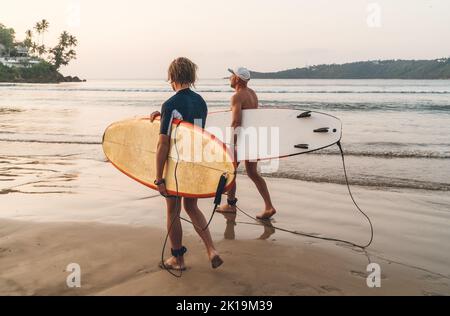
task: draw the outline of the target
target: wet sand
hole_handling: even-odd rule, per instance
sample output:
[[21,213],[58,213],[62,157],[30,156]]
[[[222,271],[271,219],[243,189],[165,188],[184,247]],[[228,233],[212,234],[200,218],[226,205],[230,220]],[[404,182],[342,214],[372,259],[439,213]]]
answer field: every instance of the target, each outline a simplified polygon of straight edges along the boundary
[[[190,236],[185,240],[190,249],[186,258],[190,267],[180,280],[159,269],[156,264],[160,257],[159,247],[163,233],[160,229],[115,225],[78,223],[37,223],[1,220],[0,263],[0,294],[5,295],[394,295],[398,294],[417,295],[429,295],[448,294],[448,283],[439,278],[416,269],[381,261],[383,268],[381,288],[370,289],[365,285],[367,258],[361,253],[334,247],[321,247],[301,241],[289,244],[258,240],[218,241],[218,247],[227,263],[217,271],[211,271],[201,245],[195,237]],[[67,288],[66,279],[70,272],[65,272],[67,264],[77,262],[81,268],[81,288]]]
[[[372,219],[375,229],[375,240],[367,252],[341,243],[330,242],[293,235],[262,226],[239,213],[235,219],[216,214],[210,229],[225,263],[219,270],[211,270],[200,240],[188,223],[184,223],[185,236],[184,243],[189,250],[186,260],[189,268],[180,280],[157,268],[160,257],[164,233],[165,212],[163,199],[149,189],[127,178],[104,162],[72,156],[46,156],[43,150],[42,157],[7,154],[1,158],[3,175],[0,190],[0,295],[41,295],[51,294],[74,295],[299,295],[450,295],[450,198],[447,193],[416,190],[390,191],[353,187],[356,200]],[[268,183],[278,212],[272,225],[317,235],[341,238],[364,244],[369,237],[369,228],[363,217],[357,213],[344,186],[336,184],[322,184],[285,179],[269,178]],[[245,176],[238,176],[238,190],[241,208],[254,216],[262,205],[256,190]],[[71,289],[66,286],[67,265],[74,262],[81,265],[81,289]],[[371,289],[366,284],[368,262],[379,263],[382,273],[381,288]],[[199,203],[207,216],[211,214],[212,200],[208,199]]]

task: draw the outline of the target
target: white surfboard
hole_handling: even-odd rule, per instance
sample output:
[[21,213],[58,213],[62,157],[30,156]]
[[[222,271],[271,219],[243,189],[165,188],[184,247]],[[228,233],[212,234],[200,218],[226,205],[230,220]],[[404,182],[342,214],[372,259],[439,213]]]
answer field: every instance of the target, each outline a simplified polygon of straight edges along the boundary
[[[237,161],[252,160],[262,160],[279,158],[307,153],[328,147],[340,141],[342,134],[342,125],[340,120],[333,116],[323,113],[313,111],[269,108],[263,109],[242,110],[241,128],[237,133]],[[232,138],[231,121],[231,111],[212,112],[208,116],[205,129],[230,147]]]

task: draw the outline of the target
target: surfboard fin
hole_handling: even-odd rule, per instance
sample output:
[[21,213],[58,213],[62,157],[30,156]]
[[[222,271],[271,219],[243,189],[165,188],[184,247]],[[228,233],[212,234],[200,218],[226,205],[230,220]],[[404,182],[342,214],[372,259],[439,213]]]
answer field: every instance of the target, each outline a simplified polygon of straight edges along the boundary
[[304,118],[311,117],[311,111],[306,111],[308,112],[304,112],[298,115],[297,118]]
[[329,128],[327,127],[322,127],[324,128],[319,128],[314,130],[315,133],[327,133],[329,132]]
[[295,145],[294,147],[300,149],[309,149],[309,145],[307,144],[297,144],[299,145]]

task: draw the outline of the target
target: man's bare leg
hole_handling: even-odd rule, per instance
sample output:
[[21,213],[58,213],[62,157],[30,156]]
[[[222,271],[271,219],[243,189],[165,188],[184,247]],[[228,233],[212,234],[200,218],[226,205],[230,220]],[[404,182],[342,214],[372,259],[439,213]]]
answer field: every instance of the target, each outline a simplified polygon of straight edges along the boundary
[[268,190],[267,185],[265,181],[259,174],[257,170],[257,162],[245,161],[245,165],[247,173],[249,177],[255,184],[260,194],[263,198],[265,205],[265,210],[258,215],[257,214],[257,218],[262,219],[268,219],[272,217],[276,212],[271,200],[270,194]]
[[[166,198],[167,212],[167,229],[169,232],[169,238],[171,245],[172,249],[178,249],[182,248],[182,229],[181,222],[179,216],[181,208],[181,198]],[[182,256],[176,258],[172,256],[164,262],[167,267],[171,267],[175,269],[185,269],[184,257]]]
[[205,229],[207,222],[202,212],[198,207],[196,198],[184,198],[183,201],[185,210],[190,218],[193,224],[196,231],[203,241],[205,245],[207,252],[213,268],[218,268],[223,262],[214,246],[209,229],[209,228]]

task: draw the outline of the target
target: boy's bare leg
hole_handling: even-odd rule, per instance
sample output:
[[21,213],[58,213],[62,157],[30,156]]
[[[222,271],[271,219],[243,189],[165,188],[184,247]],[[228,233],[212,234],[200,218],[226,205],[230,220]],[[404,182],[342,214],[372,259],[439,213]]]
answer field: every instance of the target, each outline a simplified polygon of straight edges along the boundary
[[[169,238],[171,245],[172,249],[180,249],[182,246],[182,229],[181,222],[179,216],[181,208],[181,198],[166,198],[167,212],[167,229],[169,232]],[[172,256],[165,261],[165,265],[172,267],[176,269],[185,269],[184,257],[182,256],[176,258]]]
[[209,229],[209,228],[205,229],[207,222],[202,212],[198,207],[196,198],[184,198],[183,201],[185,210],[190,218],[193,224],[196,231],[203,241],[205,245],[209,259],[211,262],[213,268],[219,267],[223,262],[214,246]]

